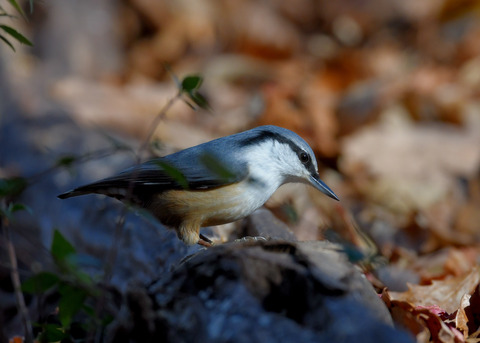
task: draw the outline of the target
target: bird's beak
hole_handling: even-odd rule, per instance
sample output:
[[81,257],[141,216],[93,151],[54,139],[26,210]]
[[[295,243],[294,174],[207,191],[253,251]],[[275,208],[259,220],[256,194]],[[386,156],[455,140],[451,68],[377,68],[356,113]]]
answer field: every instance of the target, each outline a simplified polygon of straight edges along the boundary
[[310,175],[310,181],[311,185],[326,195],[338,201],[339,201],[339,199],[336,195],[320,178],[318,174],[312,174],[314,175]]

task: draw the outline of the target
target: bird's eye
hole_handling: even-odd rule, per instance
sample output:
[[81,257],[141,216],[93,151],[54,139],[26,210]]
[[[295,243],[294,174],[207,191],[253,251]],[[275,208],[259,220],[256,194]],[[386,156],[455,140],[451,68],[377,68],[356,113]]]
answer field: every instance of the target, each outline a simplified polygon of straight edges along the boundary
[[306,152],[302,152],[299,154],[299,158],[302,163],[306,163],[310,161],[310,157]]

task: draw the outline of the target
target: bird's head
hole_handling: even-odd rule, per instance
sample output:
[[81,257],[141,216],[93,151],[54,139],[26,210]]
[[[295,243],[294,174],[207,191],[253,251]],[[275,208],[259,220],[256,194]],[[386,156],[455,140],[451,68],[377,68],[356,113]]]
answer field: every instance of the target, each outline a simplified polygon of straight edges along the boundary
[[272,126],[261,126],[247,132],[249,133],[238,142],[238,158],[243,160],[249,165],[250,178],[268,185],[276,186],[277,187],[285,183],[292,182],[299,182],[308,184],[312,186],[333,199],[339,200],[335,194],[320,178],[318,172],[318,165],[314,154],[310,146],[302,138],[292,131],[280,127]]

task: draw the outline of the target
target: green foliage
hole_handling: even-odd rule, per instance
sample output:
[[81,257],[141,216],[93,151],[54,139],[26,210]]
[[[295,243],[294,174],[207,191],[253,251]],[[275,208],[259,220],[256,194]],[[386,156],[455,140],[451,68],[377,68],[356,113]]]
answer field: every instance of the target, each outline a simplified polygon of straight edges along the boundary
[[197,75],[191,75],[193,76],[188,76],[183,79],[181,83],[181,88],[183,91],[188,93],[196,91],[201,85],[203,82],[203,78]]
[[[9,3],[16,9],[19,14],[21,14],[24,19],[26,19],[26,16],[23,10],[16,0],[8,0]],[[30,5],[30,10],[32,13],[33,9],[33,0],[31,0],[29,1]]]
[[73,318],[82,308],[84,303],[87,296],[87,291],[81,287],[63,282],[58,285],[58,290],[61,296],[59,303],[59,319],[62,325],[67,328],[69,327],[71,323]]
[[28,184],[26,179],[22,177],[15,177],[11,178],[8,178],[0,179],[0,198],[5,197],[14,197],[20,195],[25,189],[27,185]]
[[14,51],[15,51],[15,49],[13,45],[11,44],[9,40],[4,37],[5,36],[0,35],[0,40],[1,40],[5,43]]
[[[30,46],[34,45],[23,35],[13,28],[7,25],[0,24],[0,31],[2,31],[6,34],[0,34],[0,39],[6,44],[15,52],[15,48],[8,38],[12,38],[19,42],[19,43],[24,44]],[[22,17],[26,20],[26,16],[23,10],[16,0],[8,0],[8,1]],[[0,5],[0,17],[8,17],[12,18],[15,17],[8,13]],[[33,12],[33,0],[30,0],[30,11]]]
[[60,340],[73,340],[69,332],[72,325],[76,324],[75,318],[78,314],[83,313],[95,323],[107,323],[111,322],[111,316],[104,318],[99,318],[94,310],[85,303],[89,302],[96,302],[100,295],[100,292],[91,277],[80,269],[78,262],[83,260],[78,255],[74,247],[58,230],[55,230],[50,252],[58,268],[58,273],[47,272],[43,271],[31,277],[22,284],[22,290],[27,293],[42,294],[50,290],[56,290],[60,296],[58,304],[58,320],[62,325],[43,324],[39,324],[41,331],[38,338],[40,342],[56,342]]
[[166,173],[179,184],[182,188],[186,189],[190,188],[187,180],[183,173],[174,166],[164,161],[160,160],[155,162]]
[[59,276],[53,273],[47,272],[40,272],[24,282],[23,281],[22,287],[22,291],[29,293],[36,294],[44,292],[53,287],[60,282]]
[[[203,78],[198,75],[191,75],[185,77],[179,84],[179,89],[180,93],[187,96],[186,104],[195,109],[195,105],[201,108],[207,110],[211,110],[207,100],[199,91],[200,86],[203,82]],[[192,100],[193,104],[190,102]]]
[[292,224],[297,224],[299,220],[299,216],[293,205],[288,203],[285,203],[280,207],[283,215],[287,218],[288,222]]
[[60,263],[66,262],[66,258],[70,255],[76,252],[72,244],[67,240],[65,238],[58,230],[55,230],[53,239],[51,247],[51,253],[58,265]]
[[205,153],[200,157],[201,163],[219,178],[219,179],[224,180],[231,180],[235,178],[235,174],[223,163],[217,158],[211,154]]
[[[11,37],[15,39],[19,42],[26,45],[30,46],[34,46],[33,45],[27,38],[17,31],[11,27],[6,25],[0,25],[0,29],[1,29]],[[15,52],[15,50],[12,44],[6,39],[4,35],[0,35],[0,36],[4,42],[6,42]]]
[[31,209],[25,205],[20,203],[9,203],[8,207],[5,209],[2,207],[0,207],[0,218],[5,218],[10,221],[13,219],[13,214],[16,212],[20,211],[25,210],[31,213]]
[[64,167],[68,168],[72,166],[74,162],[75,162],[79,159],[76,156],[72,155],[65,155],[67,156],[63,156],[58,159],[57,160],[55,164],[59,167]]
[[31,214],[31,209],[27,206],[23,204],[19,203],[10,202],[10,199],[19,195],[24,191],[27,185],[27,179],[20,177],[16,177],[12,178],[8,178],[0,179],[0,201],[0,210],[0,220],[12,221],[14,213],[21,211],[27,211]]
[[39,334],[38,341],[41,342],[59,342],[65,339],[65,340],[69,338],[69,334],[65,332],[63,327],[61,325],[55,324],[42,324],[44,325],[39,325],[42,329],[41,333]]

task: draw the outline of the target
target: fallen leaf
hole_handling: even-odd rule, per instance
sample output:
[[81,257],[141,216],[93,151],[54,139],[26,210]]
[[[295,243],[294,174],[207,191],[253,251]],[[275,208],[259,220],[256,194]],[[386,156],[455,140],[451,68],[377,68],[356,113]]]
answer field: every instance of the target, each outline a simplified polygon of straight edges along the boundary
[[464,294],[461,300],[460,308],[458,310],[455,317],[455,327],[459,330],[465,335],[463,336],[468,336],[469,334],[468,325],[468,317],[465,311],[466,307],[470,306],[470,301],[471,295],[469,294]]
[[454,328],[447,325],[442,318],[447,313],[438,306],[415,306],[403,300],[393,300],[390,295],[393,293],[385,290],[382,293],[382,299],[389,309],[396,324],[405,328],[414,334],[418,343],[428,342],[443,343],[458,343],[465,342],[465,339],[461,332]]
[[475,267],[467,274],[463,276],[455,277],[440,281],[433,281],[431,285],[414,285],[408,284],[408,291],[400,293],[398,292],[388,292],[393,300],[408,302],[416,307],[423,306],[438,306],[444,309],[447,313],[451,314],[461,307],[461,301],[465,294],[472,294],[480,281],[480,267]]

